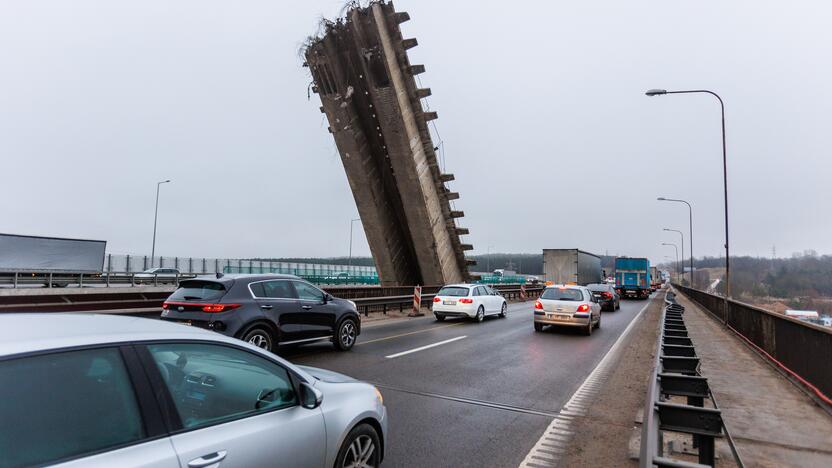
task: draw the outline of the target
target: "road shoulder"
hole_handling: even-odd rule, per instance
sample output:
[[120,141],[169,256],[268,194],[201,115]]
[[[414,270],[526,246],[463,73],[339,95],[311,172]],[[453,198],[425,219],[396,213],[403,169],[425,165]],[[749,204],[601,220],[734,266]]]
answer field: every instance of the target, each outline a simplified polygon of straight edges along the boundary
[[573,427],[575,434],[573,440],[560,462],[560,466],[638,466],[637,460],[630,459],[630,440],[632,435],[639,427],[635,420],[643,409],[647,386],[647,379],[654,359],[660,313],[663,303],[664,289],[656,295],[635,324],[614,365],[615,369],[583,417],[575,419]]

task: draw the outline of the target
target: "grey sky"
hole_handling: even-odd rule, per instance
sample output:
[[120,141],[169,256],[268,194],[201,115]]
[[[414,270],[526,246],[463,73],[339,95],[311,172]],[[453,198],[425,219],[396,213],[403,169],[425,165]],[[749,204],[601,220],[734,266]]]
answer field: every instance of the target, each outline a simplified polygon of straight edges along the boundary
[[[831,107],[832,6],[825,2],[734,1],[730,2],[636,1],[457,2],[401,0],[395,5],[412,16],[402,29],[420,45],[410,51],[411,62],[427,65],[421,82],[434,90],[429,105],[438,112],[448,171],[458,175],[454,185],[475,252],[537,252],[544,248],[578,247],[599,253],[645,255],[659,261],[674,251],[659,244],[679,239],[661,227],[688,230],[685,206],[654,201],[657,196],[685,198],[693,202],[696,255],[719,255],[722,243],[722,176],[718,102],[706,94],[645,98],[646,88],[709,88],[726,99],[732,254],[769,255],[774,244],[779,256],[809,248],[832,254],[829,118]],[[307,101],[309,78],[296,53],[302,39],[315,31],[319,17],[336,17],[344,2],[337,0],[292,2],[140,1],[0,1],[0,232],[106,239],[112,252],[149,254],[156,180],[174,180],[162,188],[157,253],[186,256],[334,256],[348,253],[349,220],[358,215],[342,167],[315,95]],[[356,229],[355,254],[369,254],[362,232]]]

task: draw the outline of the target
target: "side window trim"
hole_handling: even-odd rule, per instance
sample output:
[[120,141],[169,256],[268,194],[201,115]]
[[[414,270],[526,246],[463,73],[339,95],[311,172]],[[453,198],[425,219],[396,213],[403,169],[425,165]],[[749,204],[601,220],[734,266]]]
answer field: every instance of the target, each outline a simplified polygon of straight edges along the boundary
[[195,431],[252,417],[293,408],[299,406],[278,407],[262,411],[258,413],[242,415],[238,417],[221,420],[213,424],[191,428],[184,427],[171,394],[158,369],[156,363],[147,346],[157,344],[194,344],[213,345],[242,351],[269,362],[285,371],[296,394],[300,398],[300,384],[303,379],[291,369],[284,366],[280,363],[243,347],[227,343],[208,340],[159,340],[135,343],[135,349],[152,387],[156,389],[156,399],[163,417],[168,425],[168,436]]

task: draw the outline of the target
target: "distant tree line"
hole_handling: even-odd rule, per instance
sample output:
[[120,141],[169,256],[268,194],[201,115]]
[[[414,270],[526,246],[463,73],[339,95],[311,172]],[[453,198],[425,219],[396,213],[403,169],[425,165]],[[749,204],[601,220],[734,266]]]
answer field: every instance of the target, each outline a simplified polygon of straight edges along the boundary
[[[832,297],[832,256],[828,255],[819,256],[813,250],[802,254],[796,254],[788,258],[731,257],[731,284],[733,296],[747,295],[759,297],[767,296],[781,298],[809,297],[807,298]],[[694,265],[698,268],[724,267],[724,258],[707,258],[696,260]],[[720,292],[724,292],[724,281],[716,288]]]

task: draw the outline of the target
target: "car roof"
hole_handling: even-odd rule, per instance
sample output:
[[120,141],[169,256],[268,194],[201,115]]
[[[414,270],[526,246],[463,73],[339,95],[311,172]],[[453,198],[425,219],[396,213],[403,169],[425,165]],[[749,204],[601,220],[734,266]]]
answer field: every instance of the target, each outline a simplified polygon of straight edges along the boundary
[[215,332],[185,325],[155,319],[90,313],[8,313],[0,315],[0,360],[4,357],[28,353],[79,347],[146,341],[159,341],[194,340],[233,344],[237,346],[247,348],[258,354],[266,354],[292,369],[311,383],[315,380],[309,373],[287,361],[250,344]]
[[11,313],[0,316],[0,357],[22,353],[89,345],[163,339],[206,339],[215,340],[226,337],[210,331],[155,319],[86,313]]
[[448,284],[444,286],[443,287],[443,288],[448,287],[460,287],[469,288],[479,286],[484,286],[486,285],[476,284],[469,284],[461,283],[459,284]]
[[182,280],[182,282],[195,280],[212,281],[223,283],[231,283],[238,279],[248,283],[265,280],[286,279],[300,280],[301,278],[295,275],[285,274],[224,274],[218,278],[214,275],[201,275],[189,280]]
[[580,289],[585,287],[580,285],[564,284],[554,284],[556,285],[552,285],[546,286],[545,290],[546,289],[552,288],[565,289]]

